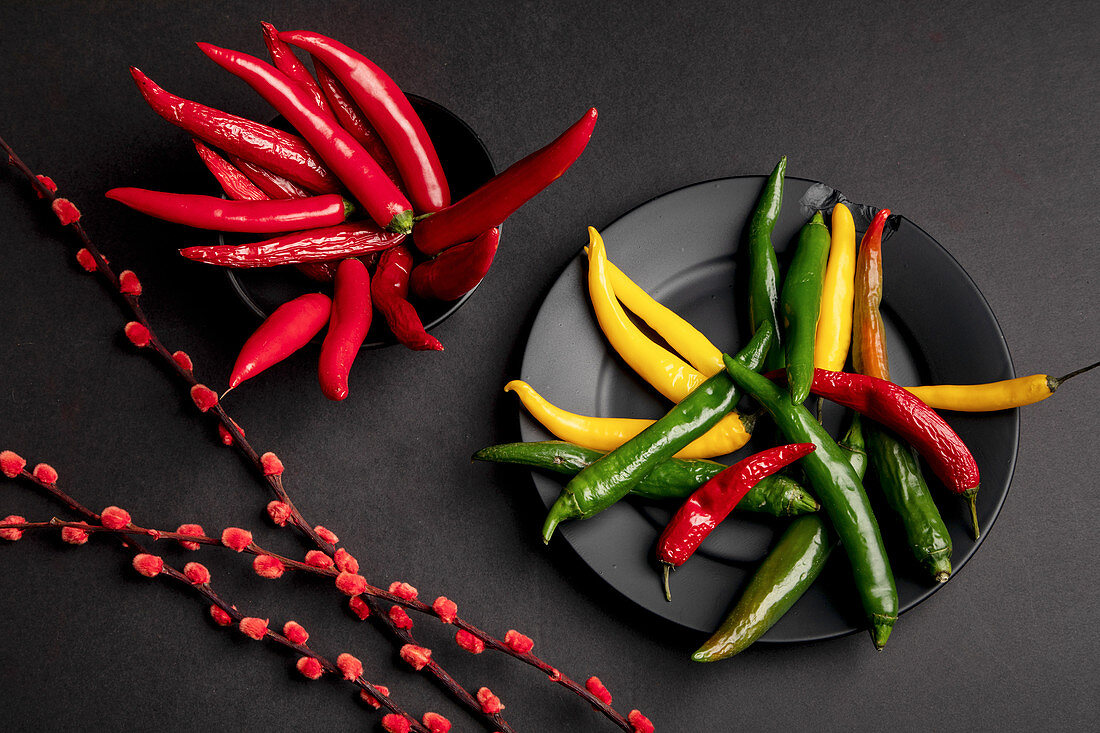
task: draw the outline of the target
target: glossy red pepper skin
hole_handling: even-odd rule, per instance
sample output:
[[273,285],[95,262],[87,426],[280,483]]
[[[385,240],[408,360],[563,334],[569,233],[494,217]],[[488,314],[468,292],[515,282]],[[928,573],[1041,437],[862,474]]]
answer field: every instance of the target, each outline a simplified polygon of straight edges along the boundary
[[564,173],[584,150],[592,134],[597,118],[597,109],[591,108],[583,116],[552,143],[517,162],[466,197],[417,223],[414,238],[415,244],[424,254],[433,255],[453,245],[468,241],[492,227],[499,225],[512,213]]
[[376,162],[350,134],[336,123],[335,118],[319,107],[310,95],[276,68],[253,56],[199,42],[198,47],[216,63],[245,81],[282,115],[309,143],[326,164],[378,224],[393,231],[406,233],[412,229],[412,206]]
[[400,343],[413,350],[443,350],[439,341],[426,332],[415,309],[407,299],[412,261],[411,253],[403,244],[387,250],[381,254],[372,280],[371,295],[376,309],[382,314],[393,333]]
[[340,190],[339,181],[301,137],[173,95],[161,88],[135,67],[130,67],[131,74],[145,100],[158,115],[192,135],[226,152],[239,156],[291,180],[314,193],[330,193]]
[[385,250],[400,244],[406,235],[381,231],[374,223],[360,222],[287,233],[261,242],[238,245],[195,246],[180,250],[180,255],[192,260],[226,267],[249,268],[308,263],[317,263],[364,255]]
[[348,380],[351,367],[368,332],[372,318],[371,282],[367,267],[357,259],[349,258],[341,262],[336,273],[333,302],[328,329],[320,351],[318,374],[322,391],[329,400],[337,401],[345,399],[348,394]]
[[238,168],[197,139],[193,139],[194,146],[204,164],[215,178],[226,195],[233,200],[249,200],[254,201],[265,200],[270,198],[259,188]]
[[137,188],[122,187],[109,190],[106,196],[138,211],[165,220],[198,228],[234,232],[257,233],[273,233],[337,225],[343,222],[355,208],[339,194],[326,194],[303,199],[254,201],[234,201],[212,196],[163,192]]
[[288,199],[309,197],[311,194],[307,191],[288,179],[272,172],[238,156],[229,155],[229,159],[231,163],[270,199]]
[[332,113],[325,96],[318,84],[305,66],[295,55],[289,45],[279,39],[277,30],[270,22],[261,22],[265,43],[274,66],[292,80],[301,85],[308,94],[313,97],[319,109]]
[[420,214],[437,211],[450,204],[450,192],[438,155],[422,122],[405,95],[393,80],[381,69],[359,53],[339,42],[320,34],[306,31],[291,31],[280,33],[281,40],[305,50],[321,61],[341,83],[380,136],[395,162],[411,199]]
[[693,493],[675,514],[660,536],[657,547],[657,558],[662,563],[677,567],[688,560],[707,536],[726,518],[736,505],[759,481],[815,450],[814,443],[798,443],[776,447],[748,457],[717,474]]
[[233,367],[228,387],[232,389],[289,356],[307,344],[328,322],[331,311],[331,299],[322,293],[310,293],[285,303],[273,312],[246,341]]
[[457,299],[478,285],[489,270],[498,247],[500,232],[495,226],[472,241],[449,248],[430,260],[417,265],[411,273],[411,290],[417,297],[451,301]]

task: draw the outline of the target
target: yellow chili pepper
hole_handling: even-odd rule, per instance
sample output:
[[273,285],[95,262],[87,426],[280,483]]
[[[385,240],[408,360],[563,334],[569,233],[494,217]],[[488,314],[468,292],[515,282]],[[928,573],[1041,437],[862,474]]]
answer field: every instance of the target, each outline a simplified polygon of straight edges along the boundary
[[840,202],[834,206],[831,218],[831,246],[826,270],[815,344],[814,367],[834,371],[843,370],[851,343],[854,295],[854,281],[856,261],[856,244],[853,218],[847,207]]
[[942,385],[911,387],[905,388],[932,408],[968,412],[982,412],[1015,408],[1039,402],[1051,396],[1066,380],[1099,366],[1098,362],[1058,378],[1043,374],[1037,374],[991,383],[967,385]]
[[[614,450],[652,424],[653,420],[633,418],[617,418],[584,416],[569,412],[552,404],[525,382],[514,379],[505,385],[504,392],[514,392],[531,415],[556,437],[565,441],[603,452]],[[750,437],[740,419],[731,413],[706,433],[674,455],[678,458],[711,458],[731,453],[744,445]]]

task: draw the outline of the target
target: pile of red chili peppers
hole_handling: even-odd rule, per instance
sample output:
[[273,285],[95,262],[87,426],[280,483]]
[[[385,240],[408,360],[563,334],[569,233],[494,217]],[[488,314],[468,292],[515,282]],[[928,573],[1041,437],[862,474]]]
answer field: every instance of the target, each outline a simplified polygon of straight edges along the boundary
[[[325,396],[337,401],[347,397],[349,372],[377,310],[400,343],[413,350],[443,350],[439,341],[427,333],[410,297],[454,301],[473,289],[487,275],[499,243],[499,224],[562,174],[584,152],[598,116],[593,107],[552,143],[519,161],[463,199],[453,202],[438,154],[424,126],[404,93],[382,69],[341,42],[310,31],[281,32],[264,22],[264,39],[273,63],[239,52],[199,42],[201,52],[254,89],[295,129],[296,135],[178,97],[162,89],[135,67],[130,71],[147,103],[158,115],[192,135],[198,154],[228,198],[127,188],[112,188],[106,196],[153,217],[202,229],[275,236],[249,244],[187,247],[180,252],[188,259],[236,269],[292,265],[317,282],[333,282],[333,296],[309,292],[278,307],[244,344],[229,379],[230,390],[296,352],[328,326],[319,357],[319,379]],[[294,47],[312,56],[316,79],[297,57]]]

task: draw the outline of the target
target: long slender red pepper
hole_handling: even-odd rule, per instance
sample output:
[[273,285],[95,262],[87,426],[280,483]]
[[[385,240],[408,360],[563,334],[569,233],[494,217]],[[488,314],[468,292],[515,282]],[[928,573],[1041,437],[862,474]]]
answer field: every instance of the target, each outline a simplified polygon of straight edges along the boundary
[[265,200],[270,198],[259,188],[238,168],[197,139],[193,139],[194,146],[204,164],[215,178],[226,195],[235,200],[250,200],[254,201]]
[[339,191],[339,181],[301,137],[173,95],[160,87],[134,66],[130,71],[144,99],[159,116],[209,144],[248,160],[289,179],[314,193],[329,193]]
[[885,224],[891,212],[887,209],[882,209],[877,212],[862,239],[858,253],[855,280],[856,295],[853,316],[853,328],[852,353],[853,365],[858,372],[889,381],[890,372],[884,323],[879,310],[883,289],[882,262],[882,235]]
[[416,246],[426,254],[433,255],[452,245],[468,241],[490,228],[499,225],[512,213],[564,173],[584,150],[592,134],[597,118],[597,109],[591,108],[583,116],[552,143],[517,162],[466,197],[418,223],[414,237]]
[[245,342],[232,369],[229,382],[229,389],[234,389],[242,383],[289,356],[307,344],[328,322],[331,311],[331,299],[322,293],[309,293],[285,303],[272,313]]
[[383,252],[376,267],[371,287],[371,294],[375,306],[385,319],[398,341],[412,350],[443,350],[443,344],[426,332],[415,309],[407,299],[412,257],[406,245],[398,245]]
[[[960,437],[935,411],[915,396],[892,382],[865,375],[815,369],[811,392],[869,417],[892,431],[915,448],[937,476],[953,493],[963,496],[969,503],[973,525],[977,528],[976,497],[980,484],[980,473],[975,459]],[[769,378],[782,380],[786,378],[780,371],[767,374]]]
[[355,222],[357,223],[318,228],[284,234],[262,242],[239,245],[194,246],[180,250],[180,254],[189,259],[225,267],[244,268],[268,267],[282,265],[321,262],[359,256],[388,249],[401,243],[406,235],[384,232],[371,222]]
[[230,155],[229,160],[236,167],[257,187],[270,199],[282,199],[305,198],[311,194],[290,180],[266,169],[252,162],[236,156]]
[[378,165],[349,132],[340,127],[332,116],[319,108],[311,96],[276,68],[253,56],[199,42],[198,47],[209,57],[221,66],[245,81],[276,109],[309,143],[378,224],[393,231],[406,233],[411,230],[413,214],[410,203]]
[[234,201],[212,196],[163,192],[137,188],[122,187],[109,190],[106,196],[138,211],[165,220],[198,228],[234,232],[257,233],[272,233],[335,225],[343,222],[355,210],[353,204],[337,194],[325,194],[302,199],[254,201]]
[[328,329],[320,351],[318,372],[320,385],[325,396],[331,400],[337,401],[345,399],[348,394],[348,380],[351,367],[368,332],[372,318],[371,283],[367,267],[357,259],[349,258],[341,262],[336,272],[333,302]]
[[385,72],[359,53],[339,42],[317,33],[306,31],[291,31],[279,34],[282,40],[307,51],[322,62],[343,85],[381,137],[396,163],[411,199],[420,213],[435,212],[450,204],[449,188],[434,146],[422,122],[403,92]]
[[291,79],[301,85],[306,92],[313,96],[319,108],[325,110],[331,114],[333,110],[329,107],[325,95],[306,67],[295,55],[291,47],[279,38],[277,29],[270,22],[261,22],[265,44],[275,67]]
[[495,226],[472,241],[449,248],[430,260],[417,265],[411,272],[411,290],[418,297],[448,301],[457,299],[477,286],[488,272],[498,247],[500,230]]
[[666,600],[672,601],[669,586],[669,571],[681,565],[691,557],[706,537],[725,519],[740,500],[762,479],[814,451],[816,447],[812,442],[779,446],[748,457],[715,475],[692,494],[679,509],[662,532],[657,544],[657,558],[663,567],[663,582]]

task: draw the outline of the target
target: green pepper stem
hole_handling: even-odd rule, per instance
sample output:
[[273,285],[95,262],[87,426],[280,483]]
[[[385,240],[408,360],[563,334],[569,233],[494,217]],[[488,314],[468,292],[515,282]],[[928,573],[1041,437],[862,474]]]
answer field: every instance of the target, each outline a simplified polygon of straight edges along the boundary
[[671,595],[669,582],[670,576],[670,572],[674,567],[670,564],[662,561],[662,578],[664,593],[667,602],[671,602]]
[[1052,393],[1066,381],[1074,377],[1100,366],[1100,361],[1071,372],[1059,378],[1052,378],[1048,377],[1047,381],[1049,390]]
[[973,532],[975,541],[980,538],[980,530],[978,522],[976,507],[976,498],[978,489],[976,487],[966,491],[963,495],[968,502],[969,506]]

